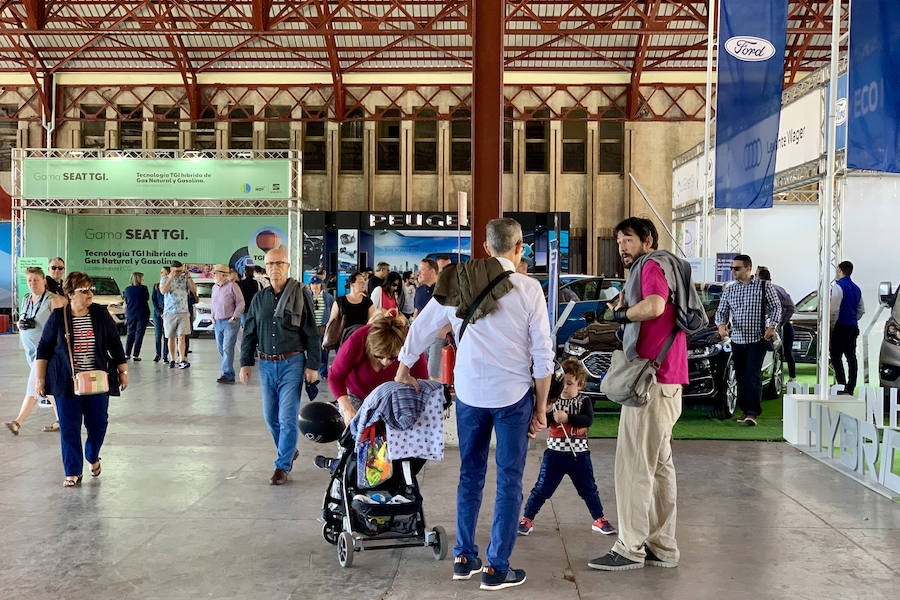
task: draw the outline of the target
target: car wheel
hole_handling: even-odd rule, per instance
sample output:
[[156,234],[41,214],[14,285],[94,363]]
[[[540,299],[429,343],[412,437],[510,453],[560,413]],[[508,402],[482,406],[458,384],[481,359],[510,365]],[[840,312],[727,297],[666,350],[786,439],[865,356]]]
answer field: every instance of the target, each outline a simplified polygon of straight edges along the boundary
[[764,389],[764,396],[767,398],[779,398],[784,390],[785,386],[783,352],[780,350],[774,353],[772,372],[771,377]]
[[716,399],[716,403],[710,408],[710,416],[717,419],[729,419],[734,415],[737,404],[738,388],[736,372],[733,361],[733,357],[729,356],[722,372],[722,379],[719,383],[719,389]]

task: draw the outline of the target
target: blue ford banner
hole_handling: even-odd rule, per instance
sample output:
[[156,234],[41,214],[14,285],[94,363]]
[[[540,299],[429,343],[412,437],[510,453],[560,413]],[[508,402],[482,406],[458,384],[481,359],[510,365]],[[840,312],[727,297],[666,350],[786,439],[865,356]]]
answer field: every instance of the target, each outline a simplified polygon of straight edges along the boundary
[[772,207],[773,202],[774,175],[780,116],[788,0],[769,0],[761,2],[750,2],[746,0],[721,0],[718,59],[716,125],[716,161],[715,206],[719,208],[755,209]]
[[886,172],[900,173],[900,4],[895,0],[853,0],[853,10],[850,29],[847,158],[847,167]]

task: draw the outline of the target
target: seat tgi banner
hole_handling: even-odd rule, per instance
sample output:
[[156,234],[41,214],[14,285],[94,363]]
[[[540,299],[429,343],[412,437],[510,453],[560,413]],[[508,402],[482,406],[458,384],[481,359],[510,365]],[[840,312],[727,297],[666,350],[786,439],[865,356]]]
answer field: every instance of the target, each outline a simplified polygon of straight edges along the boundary
[[774,175],[779,129],[788,2],[784,0],[764,0],[752,2],[745,0],[721,0],[717,71],[715,207],[720,208],[755,209],[772,207],[773,203]]

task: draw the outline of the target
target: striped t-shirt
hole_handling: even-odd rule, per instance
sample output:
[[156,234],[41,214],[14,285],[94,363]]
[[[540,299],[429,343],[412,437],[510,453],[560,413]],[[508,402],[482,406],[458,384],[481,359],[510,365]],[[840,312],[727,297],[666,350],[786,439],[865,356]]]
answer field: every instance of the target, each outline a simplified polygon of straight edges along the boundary
[[72,316],[72,347],[74,367],[76,372],[88,371],[96,369],[96,359],[95,336],[90,315],[80,317]]
[[324,318],[325,303],[323,294],[318,297],[317,299],[314,295],[313,308],[315,321],[317,325],[322,323]]

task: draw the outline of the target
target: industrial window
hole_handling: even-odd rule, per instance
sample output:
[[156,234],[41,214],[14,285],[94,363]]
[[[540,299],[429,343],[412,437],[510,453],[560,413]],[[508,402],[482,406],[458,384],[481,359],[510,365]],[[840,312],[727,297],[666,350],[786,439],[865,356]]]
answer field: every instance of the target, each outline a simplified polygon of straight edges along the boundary
[[585,173],[586,167],[587,112],[582,109],[570,110],[563,122],[562,127],[562,173]]
[[376,126],[376,168],[378,173],[400,173],[400,144],[401,114],[399,109],[394,108],[380,110],[380,118]]
[[16,146],[18,124],[15,118],[10,119],[9,117],[17,112],[18,107],[14,104],[0,105],[0,171],[11,171],[11,149]]
[[512,173],[513,147],[513,111],[512,107],[505,107],[504,112],[503,137],[503,173]]
[[119,134],[118,145],[120,149],[141,149],[143,146],[142,134],[143,128],[143,108],[140,106],[117,105]]
[[265,108],[265,149],[286,150],[291,148],[291,106],[280,105],[282,106],[269,106]]
[[180,108],[176,106],[154,106],[154,112],[158,119],[166,119],[164,120],[156,120],[155,127],[156,142],[155,147],[158,149],[178,149],[180,145],[179,134],[179,122],[181,114]]
[[414,123],[414,172],[423,173],[435,173],[437,169],[437,133],[438,125],[435,111],[431,109],[422,109],[418,114]]
[[106,118],[104,105],[87,105],[81,104],[79,108],[82,120],[80,125],[81,139],[81,146],[84,148],[105,148],[105,138]]
[[312,119],[325,119],[325,114],[321,107],[313,108],[303,107],[303,153],[302,160],[303,172],[326,172],[327,164],[326,124],[324,120],[308,120]]
[[230,121],[230,149],[253,149],[253,121],[254,111],[252,106],[239,106],[231,107],[228,117]]
[[598,140],[599,154],[598,164],[599,166],[599,173],[623,173],[624,163],[624,123],[620,121],[600,121],[599,126]]
[[214,108],[205,108],[202,112],[194,127],[194,136],[193,145],[195,150],[216,150],[216,131],[215,124],[216,114]]
[[548,172],[549,146],[549,109],[543,108],[534,111],[532,117],[525,124],[525,172]]
[[451,115],[451,122],[450,126],[451,134],[450,171],[456,173],[471,172],[471,112],[467,109],[457,109]]
[[348,112],[346,119],[340,126],[340,171],[344,173],[359,173],[363,172],[364,156],[364,130],[363,111],[360,107]]

